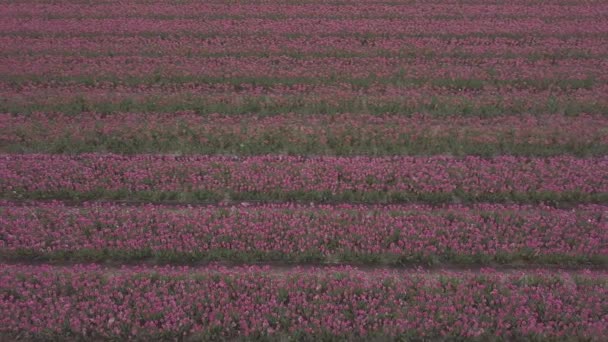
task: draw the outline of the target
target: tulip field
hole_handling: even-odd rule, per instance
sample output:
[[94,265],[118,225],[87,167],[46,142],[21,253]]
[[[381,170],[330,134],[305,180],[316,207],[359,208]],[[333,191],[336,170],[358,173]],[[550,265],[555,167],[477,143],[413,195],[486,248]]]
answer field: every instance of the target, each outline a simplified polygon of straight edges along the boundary
[[0,340],[5,341],[253,341],[608,341],[608,1],[536,0],[206,0],[0,0]]

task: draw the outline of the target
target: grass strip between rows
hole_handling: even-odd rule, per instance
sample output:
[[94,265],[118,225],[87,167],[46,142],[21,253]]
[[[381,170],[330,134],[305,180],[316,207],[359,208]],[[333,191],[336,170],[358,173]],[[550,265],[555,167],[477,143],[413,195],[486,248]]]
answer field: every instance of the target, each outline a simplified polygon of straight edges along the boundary
[[119,249],[82,249],[70,251],[43,252],[37,250],[22,249],[14,251],[0,251],[0,262],[43,262],[56,264],[69,263],[89,263],[126,264],[141,263],[156,265],[170,264],[175,265],[192,265],[216,262],[247,263],[245,264],[275,262],[283,265],[292,266],[301,265],[344,264],[364,266],[386,266],[405,267],[420,266],[429,267],[447,265],[458,267],[471,266],[496,266],[515,267],[530,266],[591,267],[608,268],[608,255],[577,255],[549,254],[537,255],[531,250],[524,250],[516,253],[476,254],[458,254],[446,252],[433,254],[380,254],[346,253],[331,255],[324,255],[320,252],[292,253],[253,251],[238,251],[227,249],[220,249],[201,252],[154,251],[148,249],[139,250]]
[[279,113],[311,114],[366,113],[377,115],[394,114],[409,116],[422,113],[440,117],[454,115],[489,117],[495,117],[504,115],[541,114],[552,113],[560,115],[574,116],[582,114],[608,115],[608,103],[584,101],[569,98],[549,97],[539,103],[529,103],[523,99],[509,103],[500,103],[500,99],[494,99],[497,103],[485,104],[463,97],[456,97],[443,99],[433,96],[423,102],[408,103],[401,99],[376,99],[370,96],[359,96],[355,98],[334,101],[318,100],[301,96],[284,96],[277,98],[266,96],[249,96],[233,95],[231,103],[209,97],[196,97],[190,93],[178,96],[134,96],[112,100],[101,100],[88,98],[82,95],[53,100],[52,102],[43,102],[35,98],[16,99],[0,96],[0,112],[25,115],[38,112],[56,112],[68,115],[74,115],[86,112],[95,112],[106,114],[125,112],[160,113],[191,111],[201,115],[220,113],[228,115],[256,114],[263,115],[275,115]]

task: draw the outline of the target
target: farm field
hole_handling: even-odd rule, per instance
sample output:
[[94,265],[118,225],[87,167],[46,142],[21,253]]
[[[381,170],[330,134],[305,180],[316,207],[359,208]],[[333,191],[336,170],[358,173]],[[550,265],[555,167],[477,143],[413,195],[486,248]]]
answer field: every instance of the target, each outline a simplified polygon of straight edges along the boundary
[[496,1],[468,0],[252,0],[234,1],[0,0],[0,340],[361,341],[409,340],[600,341],[608,340],[608,1],[534,0]]

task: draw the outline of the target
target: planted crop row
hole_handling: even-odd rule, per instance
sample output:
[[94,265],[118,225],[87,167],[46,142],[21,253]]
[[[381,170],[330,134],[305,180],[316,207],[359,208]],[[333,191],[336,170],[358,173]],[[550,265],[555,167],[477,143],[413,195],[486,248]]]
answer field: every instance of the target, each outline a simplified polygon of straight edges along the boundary
[[270,340],[297,339],[301,340],[438,339],[460,338],[526,340],[578,340],[601,341],[607,334],[608,278],[605,272],[568,274],[533,271],[507,274],[490,271],[479,272],[403,273],[380,271],[365,272],[350,268],[340,268],[276,271],[266,268],[123,268],[115,270],[91,266],[85,267],[13,266],[1,265],[0,270],[2,333],[5,338],[48,339],[169,339],[216,340],[232,338]]
[[37,55],[94,57],[131,56],[159,57],[165,55],[185,57],[273,57],[286,56],[293,58],[322,57],[352,57],[443,58],[521,58],[530,60],[555,59],[600,58],[608,53],[606,38],[598,37],[524,37],[402,37],[322,37],[318,36],[300,37],[287,37],[279,35],[253,36],[230,36],[210,38],[198,38],[194,36],[183,36],[176,40],[159,37],[124,36],[120,37],[105,36],[39,37],[0,35],[0,42],[3,47],[0,56],[33,56]]
[[[1,17],[15,16],[22,19],[43,18],[48,20],[71,19],[93,19],[100,20],[105,19],[128,18],[149,19],[163,21],[168,21],[180,19],[210,21],[224,19],[231,19],[235,20],[250,19],[289,20],[295,16],[299,19],[334,20],[345,19],[349,20],[358,19],[418,20],[423,19],[448,21],[453,20],[460,20],[464,17],[460,14],[415,13],[401,14],[397,12],[355,13],[337,12],[335,8],[328,13],[322,13],[323,9],[315,9],[314,13],[306,11],[286,13],[280,11],[261,13],[249,12],[199,13],[181,13],[171,14],[159,12],[133,13],[116,12],[122,9],[111,6],[112,10],[105,12],[75,13],[67,13],[58,11],[46,12],[42,15],[39,11],[16,11],[11,9]],[[473,20],[486,19],[496,20],[501,19],[521,20],[533,18],[548,23],[553,23],[571,20],[600,20],[604,18],[605,14],[594,12],[575,14],[567,14],[563,8],[559,8],[552,14],[541,15],[529,13],[477,13],[468,15],[467,19]],[[254,7],[252,11],[258,10]],[[598,8],[594,10],[602,10]]]
[[252,115],[230,116],[215,114],[203,116],[188,112],[158,114],[148,113],[118,113],[108,116],[95,113],[72,115],[35,113],[28,116],[0,114],[2,137],[0,151],[9,152],[79,153],[85,152],[215,154],[254,155],[276,153],[295,155],[420,155],[428,154],[477,155],[491,156],[500,154],[539,156],[570,154],[582,156],[608,154],[608,118],[601,116],[526,115],[489,118],[450,116],[443,118],[422,115],[406,116],[381,116],[350,114],[302,116],[290,113],[264,117]]
[[[214,3],[176,2],[168,6],[157,2],[123,3],[116,1],[110,1],[103,3],[93,3],[86,7],[76,3],[39,3],[33,4],[25,2],[13,3],[3,3],[3,17],[33,16],[47,18],[78,17],[107,17],[111,18],[128,17],[178,18],[191,17],[208,19],[220,16],[241,17],[265,17],[290,18],[315,17],[320,18],[335,17],[358,18],[367,16],[400,18],[405,17],[434,17],[447,19],[454,18],[462,19],[463,14],[454,12],[454,5],[450,3],[422,3],[404,2],[391,4],[363,2],[350,3],[338,2],[330,3],[314,2],[294,4],[245,1],[237,5],[218,2]],[[532,6],[528,3],[512,4],[489,4],[485,3],[461,4],[458,9],[469,17],[504,17],[513,18],[524,17],[545,18],[562,17],[568,15],[574,18],[584,18],[608,14],[608,6],[600,2],[591,4],[577,5],[568,5],[557,3],[545,3],[541,6]]]
[[[310,38],[314,37],[327,38],[350,38],[354,37],[366,39],[366,38],[391,39],[419,38],[454,39],[476,38],[487,39],[498,39],[535,40],[530,38],[530,32],[521,31],[515,32],[502,31],[472,32],[468,33],[460,32],[449,33],[443,32],[397,32],[391,33],[385,32],[365,31],[349,32],[345,31],[329,32],[315,32],[311,33],[301,32],[289,32],[285,33],[269,31],[245,32],[200,32],[156,30],[150,28],[139,32],[123,32],[83,31],[47,32],[28,30],[17,30],[5,32],[0,32],[0,37],[15,38],[40,38],[44,37],[53,38],[71,38],[114,39],[119,39],[131,37],[146,38],[175,39],[188,38],[209,39],[224,38],[238,36],[242,38],[263,38],[279,36],[290,39],[295,38]],[[543,31],[541,32],[534,32],[535,38],[546,39],[605,39],[605,32],[574,32],[570,33]]]
[[[163,83],[161,75],[149,75],[150,83],[136,85],[125,83],[119,80],[111,81],[84,79],[82,83],[59,83],[50,88],[41,83],[13,87],[9,84],[0,85],[4,99],[3,107],[13,104],[27,105],[26,100],[31,102],[31,108],[42,104],[50,106],[77,100],[94,103],[100,101],[118,102],[139,100],[144,98],[167,105],[184,102],[211,106],[221,104],[228,107],[229,112],[223,114],[233,113],[239,105],[252,103],[269,108],[283,106],[287,108],[296,107],[308,108],[322,104],[331,108],[351,108],[359,110],[375,109],[383,104],[397,114],[425,113],[446,115],[460,113],[463,107],[471,107],[470,112],[461,112],[470,115],[502,115],[525,114],[527,109],[535,114],[562,113],[572,106],[578,106],[583,109],[578,113],[586,113],[590,110],[606,106],[607,101],[604,95],[608,89],[608,84],[599,84],[592,86],[593,81],[585,80],[564,81],[564,87],[547,85],[536,88],[514,86],[505,88],[490,87],[482,90],[475,80],[436,80],[432,82],[446,82],[439,86],[424,84],[414,88],[380,83],[361,84],[339,83],[332,84],[308,83],[281,84],[269,79],[258,82],[246,79],[221,83]],[[472,110],[487,107],[491,107],[500,112],[478,113]],[[314,114],[323,114],[329,112],[320,110]],[[208,108],[204,113],[215,113]],[[151,81],[156,77],[159,82]]]
[[123,261],[150,260],[161,262],[235,261],[326,262],[381,264],[412,264],[448,262],[453,264],[522,263],[572,264],[585,263],[608,265],[608,208],[604,206],[583,206],[570,211],[540,206],[489,205],[429,207],[423,206],[359,206],[355,205],[323,206],[275,205],[251,206],[170,207],[153,205],[125,206],[106,204],[88,204],[82,207],[66,207],[60,203],[34,204],[17,207],[6,201],[0,208],[2,245],[0,256],[9,260],[92,261]]
[[606,202],[608,194],[608,158],[602,157],[581,159],[570,157],[529,158],[506,156],[491,158],[468,157],[458,158],[444,156],[430,157],[331,157],[257,156],[253,157],[149,155],[124,156],[107,154],[55,155],[2,155],[0,162],[0,190],[4,198],[58,198],[75,199],[98,198],[183,201],[256,200],[266,201],[287,200],[389,202],[416,201],[442,202],[451,201],[507,201],[530,202],[546,201],[557,202]]
[[192,19],[176,19],[169,22],[156,19],[137,18],[83,19],[47,19],[39,17],[26,20],[16,17],[4,18],[0,23],[0,30],[6,34],[35,33],[42,33],[47,35],[73,33],[83,34],[126,34],[133,35],[149,32],[159,32],[177,34],[185,32],[205,35],[224,34],[236,35],[257,33],[261,34],[270,33],[286,35],[297,34],[317,35],[322,34],[381,34],[385,35],[404,34],[416,35],[429,33],[438,34],[489,34],[493,33],[512,34],[538,34],[546,33],[566,35],[585,34],[606,34],[608,30],[608,22],[596,20],[565,19],[547,22],[533,18],[514,19],[506,18],[485,18],[474,20],[463,18],[452,20],[419,18],[405,21],[390,19],[340,19],[290,18],[283,20],[248,18],[238,20],[232,19],[202,20]]

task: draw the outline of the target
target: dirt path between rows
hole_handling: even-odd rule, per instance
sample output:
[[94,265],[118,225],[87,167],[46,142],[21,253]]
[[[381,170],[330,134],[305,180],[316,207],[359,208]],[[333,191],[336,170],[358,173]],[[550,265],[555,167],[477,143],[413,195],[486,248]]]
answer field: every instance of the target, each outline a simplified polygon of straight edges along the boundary
[[246,263],[224,262],[170,263],[158,263],[150,261],[128,262],[96,262],[92,263],[84,262],[51,262],[31,260],[16,261],[12,260],[6,261],[0,259],[0,264],[16,266],[20,265],[27,266],[36,266],[45,265],[57,267],[68,267],[78,265],[96,265],[108,269],[119,269],[125,267],[144,267],[148,268],[163,267],[186,267],[196,270],[223,268],[232,268],[239,269],[251,267],[267,270],[272,273],[284,273],[294,270],[318,270],[353,269],[363,272],[376,272],[380,271],[395,272],[428,272],[432,273],[455,272],[483,273],[489,271],[495,271],[503,273],[508,273],[532,271],[538,271],[576,273],[585,271],[608,272],[608,267],[596,265],[577,265],[573,266],[565,265],[522,264],[512,265],[467,265],[449,264],[427,265],[410,265],[398,266],[346,263],[316,263],[294,264],[278,262],[258,262]]
[[512,205],[524,207],[531,207],[541,205],[558,209],[573,209],[577,207],[593,205],[606,205],[603,203],[587,202],[575,203],[554,203],[550,202],[536,203],[523,203],[511,201],[483,202],[470,202],[457,200],[438,203],[432,203],[421,201],[397,202],[376,202],[338,201],[329,201],[317,202],[313,201],[283,200],[248,200],[244,201],[236,200],[208,201],[184,202],[171,200],[165,201],[121,200],[107,200],[103,199],[95,200],[80,200],[42,199],[20,199],[0,198],[0,206],[22,206],[24,207],[57,203],[67,207],[81,207],[87,204],[112,205],[131,207],[137,207],[149,205],[179,208],[200,207],[200,208],[211,207],[222,207],[226,208],[237,207],[241,208],[254,207],[262,207],[266,205],[291,205],[303,208],[307,207],[312,208],[319,206],[334,206],[349,205],[372,208],[395,207],[420,206],[439,209],[451,206],[474,206],[478,204],[485,204],[502,205],[507,206]]

